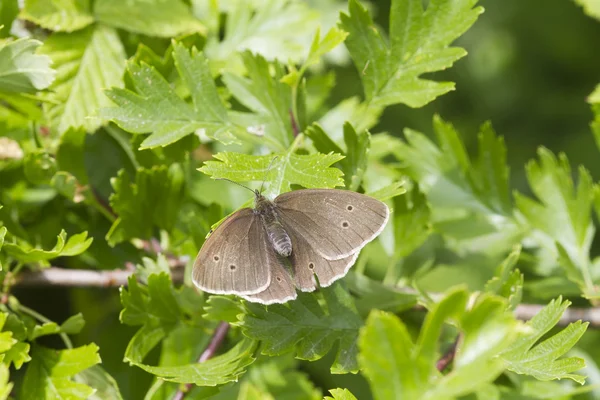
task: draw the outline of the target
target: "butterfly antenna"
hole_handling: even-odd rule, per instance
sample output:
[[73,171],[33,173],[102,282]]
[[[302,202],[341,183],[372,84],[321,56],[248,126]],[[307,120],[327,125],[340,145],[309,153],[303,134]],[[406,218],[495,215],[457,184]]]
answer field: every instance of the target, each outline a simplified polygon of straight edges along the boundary
[[272,167],[274,162],[278,157],[279,156],[275,156],[270,162],[268,167],[265,173],[259,192],[262,193],[265,181]]
[[248,190],[249,190],[255,194],[256,194],[255,190],[252,189],[242,184],[227,178],[213,178],[216,180],[222,180],[227,181],[242,187]]

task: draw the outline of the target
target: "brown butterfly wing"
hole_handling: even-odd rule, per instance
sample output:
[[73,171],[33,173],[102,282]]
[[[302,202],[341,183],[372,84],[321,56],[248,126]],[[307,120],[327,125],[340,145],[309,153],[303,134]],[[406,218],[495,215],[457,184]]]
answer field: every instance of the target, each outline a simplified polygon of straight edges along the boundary
[[271,265],[271,279],[269,284],[264,291],[250,295],[242,295],[243,298],[249,301],[265,304],[283,303],[295,299],[297,295],[292,279],[289,273],[281,263],[277,266]]
[[331,189],[305,189],[285,193],[277,197],[274,202],[280,218],[285,225],[292,227],[295,232],[305,240],[308,245],[324,258],[330,260],[338,260],[345,259],[356,253],[381,233],[389,217],[389,209],[384,203],[369,196],[350,191]]
[[258,293],[265,290],[271,281],[270,272],[273,265],[278,267],[279,263],[270,244],[260,217],[254,214],[253,210],[247,208],[235,212],[220,225],[216,229],[206,241],[200,251],[195,261],[192,274],[192,280],[198,288],[209,293],[247,295]]

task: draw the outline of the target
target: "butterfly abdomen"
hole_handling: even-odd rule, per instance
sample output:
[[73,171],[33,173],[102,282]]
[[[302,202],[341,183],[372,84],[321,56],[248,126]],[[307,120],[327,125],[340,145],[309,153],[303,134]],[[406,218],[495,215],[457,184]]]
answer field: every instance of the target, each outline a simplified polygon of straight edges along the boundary
[[292,252],[292,243],[288,234],[278,218],[275,206],[272,202],[262,196],[258,197],[257,196],[255,212],[260,215],[268,237],[273,249],[280,255],[284,257],[290,256]]

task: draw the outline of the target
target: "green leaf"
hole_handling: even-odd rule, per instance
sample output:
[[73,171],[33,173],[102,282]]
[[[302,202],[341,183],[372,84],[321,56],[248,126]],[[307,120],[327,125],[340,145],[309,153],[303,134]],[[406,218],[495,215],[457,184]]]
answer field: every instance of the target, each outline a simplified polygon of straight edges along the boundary
[[11,28],[19,12],[19,5],[18,0],[6,0],[0,3],[0,38],[5,38],[10,36]]
[[11,393],[14,384],[11,382],[9,382],[9,370],[8,365],[0,364],[0,400],[4,400],[8,399]]
[[515,309],[517,305],[521,302],[524,279],[523,275],[519,270],[514,268],[519,259],[521,248],[520,246],[515,246],[513,250],[501,264],[497,268],[493,278],[488,281],[485,286],[486,293],[487,292],[499,295],[508,299],[511,309]]
[[78,348],[63,350],[48,349],[41,346],[34,346],[32,350],[32,360],[29,364],[25,374],[19,399],[32,400],[62,398],[87,398],[94,393],[94,389],[82,383],[74,382],[71,378],[75,375],[96,364],[101,362],[98,352],[98,347],[94,344],[78,347]]
[[[564,154],[560,154],[558,159],[547,149],[541,147],[538,151],[539,162],[531,160],[526,166],[527,178],[533,192],[539,200],[535,200],[515,192],[515,201],[518,208],[534,230],[532,237],[543,250],[553,258],[558,254],[566,271],[568,278],[581,286],[585,296],[597,296],[598,292],[591,281],[589,252],[595,229],[591,220],[592,205],[594,200],[594,186],[589,172],[583,167],[579,168],[579,181],[576,188],[573,181],[571,170],[568,160]],[[546,267],[546,276],[550,272],[550,268]],[[551,263],[550,267],[557,267]]]
[[238,323],[238,315],[243,314],[245,310],[239,301],[233,300],[232,298],[218,295],[214,295],[209,297],[204,308],[204,313],[203,318],[213,321],[224,321],[233,324]]
[[255,361],[253,355],[257,347],[257,342],[245,338],[230,350],[223,354],[201,363],[197,363],[179,366],[156,367],[138,363],[133,363],[148,372],[168,381],[182,383],[192,383],[199,386],[215,386],[224,384],[228,382],[237,381],[239,377],[243,374],[248,366]]
[[115,379],[109,374],[99,365],[95,365],[77,374],[74,379],[75,381],[83,383],[88,386],[92,387],[96,391],[86,400],[122,400],[122,397]]
[[[361,330],[359,341],[359,362],[365,375],[369,379],[375,399],[401,398],[406,399],[428,399],[453,398],[475,392],[479,388],[494,381],[504,371],[504,363],[496,356],[513,342],[518,331],[518,322],[507,309],[505,299],[489,296],[481,296],[470,310],[466,310],[468,294],[465,290],[457,289],[450,292],[428,312],[417,342],[413,342],[406,326],[394,315],[377,310],[372,311],[365,326]],[[438,354],[437,345],[444,323],[449,320],[457,321],[464,333],[462,344],[457,351],[453,370],[442,376],[435,367]]]
[[108,25],[128,31],[150,36],[155,36],[168,38],[192,32],[204,32],[205,28],[192,14],[187,4],[180,0],[130,0],[126,2],[118,0],[103,0],[95,2],[94,15],[98,20]]
[[331,372],[335,374],[353,372],[357,371],[358,367],[356,363],[356,341],[358,330],[362,323],[354,305],[351,296],[339,284],[335,284],[331,287],[322,290],[325,301],[326,309],[320,306],[314,294],[300,294],[297,300],[284,305],[275,304],[268,307],[253,303],[246,303],[247,314],[243,318],[240,325],[244,334],[248,337],[265,342],[262,348],[263,354],[272,356],[294,351],[297,358],[307,360],[318,360],[327,354],[338,341],[339,345]]
[[393,219],[394,227],[395,257],[398,259],[405,257],[422,245],[432,233],[432,229],[430,220],[431,216],[431,212],[425,196],[419,189],[419,187],[416,183],[411,191],[403,196],[398,196],[394,198],[394,214]]
[[483,11],[482,7],[474,7],[476,0],[462,0],[458,1],[438,0],[430,1],[425,12],[421,0],[392,0],[390,13],[389,44],[374,24],[366,9],[355,0],[350,0],[349,5],[349,14],[341,14],[341,27],[349,33],[346,44],[362,79],[367,101],[377,106],[385,106],[400,103],[413,107],[421,107],[455,88],[452,82],[437,82],[420,78],[420,75],[446,69],[452,66],[454,62],[466,55],[466,51],[458,47],[448,47],[452,42],[469,29]]
[[320,28],[318,28],[310,48],[309,53],[300,70],[299,71],[294,69],[280,80],[284,82],[292,87],[296,87],[300,83],[300,79],[308,67],[318,63],[322,57],[343,42],[348,35],[348,33],[336,27],[332,27],[322,39],[320,36]]
[[324,400],[357,400],[357,398],[347,389],[335,388],[337,389],[330,389],[329,391],[333,397],[327,396],[324,397]]
[[406,193],[406,189],[403,181],[398,181],[383,187],[377,190],[367,193],[368,195],[377,199],[381,201],[384,201]]
[[84,326],[85,322],[81,313],[80,313],[73,316],[68,319],[60,326],[54,322],[47,322],[41,325],[36,325],[30,333],[29,340],[32,341],[42,336],[54,334],[64,333],[69,334],[75,334],[79,333]]
[[222,38],[219,36],[220,28],[216,27],[208,32],[206,51],[215,71],[224,70],[241,70],[239,55],[242,51],[247,50],[260,55],[270,60],[277,59],[283,62],[298,61],[306,56],[306,47],[319,23],[318,19],[319,15],[315,10],[310,9],[307,3],[293,1],[270,0],[260,3],[230,3]]
[[[276,62],[270,65],[263,57],[247,52],[243,52],[242,57],[248,76],[248,78],[230,73],[223,74],[223,81],[236,99],[247,108],[254,112],[251,121],[264,132],[264,137],[274,143],[272,147],[279,150],[289,147],[294,135],[290,114],[292,104],[290,87],[280,81],[284,75],[284,69],[282,65]],[[274,76],[271,76],[270,68],[274,70]]]
[[134,133],[152,133],[141,144],[142,149],[164,146],[173,143],[187,135],[202,130],[207,136],[229,143],[234,139],[231,134],[236,128],[230,123],[227,111],[222,103],[211,75],[205,56],[194,48],[189,52],[182,43],[174,43],[173,55],[178,72],[185,87],[189,90],[192,101],[191,105],[179,96],[167,81],[152,67],[145,64],[138,65],[132,62],[128,63],[128,71],[136,91],[114,88],[106,92],[107,96],[119,107],[103,108],[99,114],[104,118],[111,119],[125,130]]
[[30,349],[30,344],[20,341],[19,341],[10,348],[10,349],[3,354],[3,363],[7,365],[14,364],[15,369],[19,370],[23,364],[31,361],[31,356],[29,355]]
[[111,227],[106,237],[111,246],[132,238],[148,239],[152,236],[155,227],[169,231],[173,228],[180,210],[184,179],[183,172],[179,164],[173,164],[168,168],[164,166],[156,166],[151,169],[139,168],[136,173],[134,184],[130,181],[129,176],[125,170],[121,170],[116,178],[111,181],[114,191],[110,198],[111,207],[117,213],[118,217]]
[[383,107],[376,107],[371,104],[362,103],[357,96],[345,99],[329,110],[320,118],[318,122],[325,132],[327,132],[334,142],[340,144],[343,142],[343,127],[346,123],[350,123],[359,132],[370,129],[377,124],[384,109]]
[[90,12],[89,0],[68,0],[57,3],[51,1],[41,0],[26,0],[25,5],[21,12],[20,17],[24,19],[32,22],[48,30],[62,32],[72,32],[83,28],[93,23],[94,19]]
[[29,153],[25,156],[24,163],[24,169],[25,175],[29,181],[35,184],[48,184],[57,171],[56,161],[51,155],[42,150],[38,150]]
[[346,147],[346,151],[342,150],[325,132],[317,123],[307,129],[306,134],[312,141],[316,149],[322,153],[334,152],[343,154],[344,158],[338,162],[340,169],[344,172],[345,186],[349,189],[355,191],[359,188],[367,166],[368,156],[370,145],[370,135],[368,131],[357,133],[350,123],[344,123],[344,140]]
[[15,40],[5,43],[0,42],[0,92],[17,93],[31,93],[48,88],[55,78],[55,71],[50,68],[51,60],[48,56],[44,55],[35,54],[35,51],[42,43],[36,40],[25,38]]
[[216,154],[212,157],[220,161],[206,161],[200,171],[214,178],[226,178],[237,182],[260,181],[266,180],[270,182],[269,191],[275,194],[291,191],[291,184],[299,185],[305,188],[331,188],[344,184],[341,178],[342,172],[338,169],[332,168],[331,165],[341,160],[342,156],[338,154],[320,154],[300,155],[292,153],[279,154],[272,155],[256,156],[230,152]]
[[483,125],[478,136],[479,154],[473,161],[469,159],[466,149],[457,132],[452,126],[437,116],[433,120],[435,134],[441,146],[436,146],[423,134],[407,129],[405,133],[407,142],[398,141],[394,143],[393,152],[397,158],[403,162],[408,175],[419,183],[420,189],[427,195],[427,199],[433,211],[432,220],[435,229],[454,240],[453,245],[460,251],[482,252],[482,246],[488,253],[504,256],[506,249],[522,238],[522,229],[513,215],[508,182],[508,168],[506,162],[506,152],[503,139],[496,136],[487,123]]
[[125,52],[117,33],[114,29],[101,25],[95,25],[86,29],[71,33],[54,33],[45,42],[41,50],[51,58],[57,71],[57,79],[52,86],[53,94],[47,104],[47,111],[53,127],[59,133],[63,133],[69,129],[82,127],[89,132],[93,132],[103,124],[102,120],[97,117],[98,110],[109,105],[110,101],[100,93],[106,88],[123,86],[122,75],[124,70]]
[[530,375],[542,381],[567,378],[579,383],[584,384],[584,376],[571,373],[584,367],[584,362],[581,358],[575,357],[559,358],[570,350],[582,336],[590,323],[578,321],[570,324],[564,329],[538,343],[540,339],[556,326],[564,312],[571,303],[567,299],[563,302],[561,296],[557,299],[552,301],[526,324],[529,329],[508,349],[502,355],[508,369],[517,373]]
[[412,293],[407,293],[397,288],[385,285],[377,281],[368,278],[367,276],[351,271],[346,275],[345,280],[351,293],[356,296],[355,304],[361,315],[367,315],[372,309],[376,309],[398,313],[409,309],[415,306],[417,302],[417,295]]
[[69,199],[74,201],[77,191],[77,181],[75,177],[69,173],[62,171],[58,171],[52,178],[50,182],[51,186],[55,188],[57,192]]
[[583,7],[585,13],[590,16],[600,20],[600,3],[596,0],[576,0],[574,1]]
[[93,238],[87,238],[87,232],[83,232],[72,236],[67,240],[67,234],[63,229],[57,238],[57,242],[53,249],[47,251],[39,248],[34,248],[26,242],[12,243],[4,243],[4,251],[16,259],[24,263],[31,263],[44,261],[63,256],[75,256],[81,254],[87,250],[93,241]]
[[155,274],[165,273],[170,274],[170,269],[167,258],[162,254],[158,254],[156,261],[152,259],[147,257],[143,257],[142,260],[143,265],[138,264],[136,265],[135,274],[136,278],[141,282],[147,284],[150,275]]

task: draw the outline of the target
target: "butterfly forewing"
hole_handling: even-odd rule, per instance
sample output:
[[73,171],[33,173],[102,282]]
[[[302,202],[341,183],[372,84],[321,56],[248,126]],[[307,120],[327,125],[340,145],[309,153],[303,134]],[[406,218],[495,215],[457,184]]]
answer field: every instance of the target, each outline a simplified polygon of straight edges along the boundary
[[195,261],[192,275],[193,281],[199,288],[210,293],[248,295],[258,293],[266,289],[270,281],[270,270],[272,265],[280,265],[266,236],[265,230],[261,220],[251,209],[242,209],[235,213],[223,222],[211,235],[204,244]]
[[[347,258],[356,253],[382,231],[389,217],[389,209],[384,203],[368,196],[351,191],[328,189],[306,189],[286,193],[279,196],[275,199],[276,208],[283,223],[287,226],[291,226],[298,236],[301,236],[312,249],[328,260],[339,260]],[[298,247],[293,244],[293,253]]]

